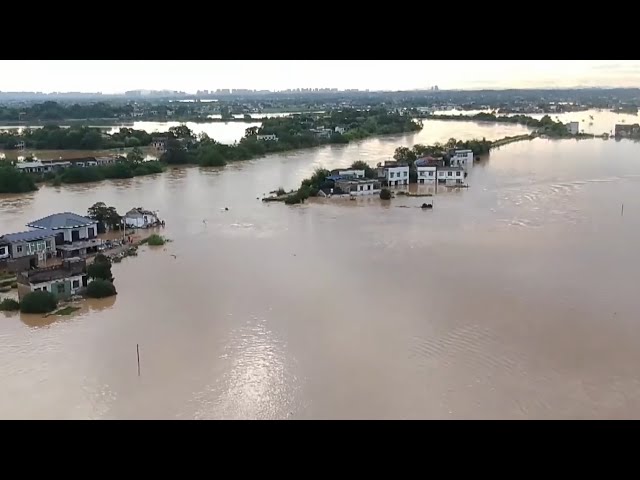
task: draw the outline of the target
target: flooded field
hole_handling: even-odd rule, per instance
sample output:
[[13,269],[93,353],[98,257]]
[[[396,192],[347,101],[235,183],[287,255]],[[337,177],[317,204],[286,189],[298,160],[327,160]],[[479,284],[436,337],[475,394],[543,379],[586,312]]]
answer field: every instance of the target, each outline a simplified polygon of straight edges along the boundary
[[[471,188],[448,192],[440,188],[430,212],[418,208],[424,199],[399,197],[384,205],[377,197],[348,201],[315,200],[299,207],[263,203],[256,198],[277,187],[294,188],[318,166],[339,167],[362,159],[373,165],[390,157],[397,146],[478,137],[495,138],[527,132],[520,126],[449,122],[426,122],[423,132],[272,156],[215,169],[181,168],[154,176],[84,185],[45,187],[31,194],[0,198],[0,232],[20,231],[28,221],[59,210],[81,213],[98,200],[125,211],[136,205],[159,210],[172,242],[160,248],[145,247],[113,268],[119,295],[113,300],[90,303],[71,317],[46,318],[0,313],[0,418],[565,418],[635,418],[640,416],[639,315],[637,296],[640,230],[640,145],[630,141],[535,140],[503,146],[474,166],[467,180]],[[141,376],[137,375],[136,344],[140,344]]]

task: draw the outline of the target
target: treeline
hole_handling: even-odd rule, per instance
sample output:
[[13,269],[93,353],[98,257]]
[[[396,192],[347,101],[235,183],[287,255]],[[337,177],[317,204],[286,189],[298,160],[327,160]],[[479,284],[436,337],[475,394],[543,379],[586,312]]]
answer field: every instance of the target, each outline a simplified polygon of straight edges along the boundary
[[38,190],[34,179],[30,176],[22,173],[16,169],[10,164],[7,162],[0,161],[0,194],[5,193],[23,193]]
[[[420,130],[422,125],[403,115],[388,112],[384,109],[360,111],[355,110],[335,111],[320,115],[314,114],[297,114],[290,117],[266,118],[261,127],[253,127],[245,129],[245,136],[238,142],[232,145],[221,144],[209,138],[206,134],[202,134],[197,138],[190,129],[183,125],[172,131],[166,141],[166,151],[159,160],[169,164],[197,164],[203,166],[221,166],[234,161],[247,160],[268,154],[313,147],[328,144],[347,143],[351,140],[389,133],[403,133]],[[276,135],[277,141],[258,140],[258,135],[272,135]],[[345,128],[345,134],[335,132],[336,127]],[[329,135],[317,131],[334,132]]]
[[86,150],[113,149],[129,147],[148,146],[152,141],[152,136],[144,130],[135,130],[131,128],[120,128],[118,132],[111,134],[106,133],[97,128],[85,127],[77,127],[65,128],[55,125],[48,125],[41,128],[25,129],[20,133],[16,131],[0,131],[0,147],[6,150],[16,149],[20,142],[24,142],[26,148],[35,149]]
[[45,174],[43,179],[52,181],[54,185],[61,184],[69,184],[93,182],[109,179],[124,179],[160,173],[164,171],[164,167],[162,163],[157,161],[149,161],[136,164],[126,161],[121,161],[114,164],[101,166],[79,167],[73,167],[67,168],[56,174],[50,173]]
[[443,120],[473,121],[504,123],[518,124],[533,128],[543,129],[558,133],[566,132],[566,128],[562,122],[555,121],[548,115],[543,116],[540,120],[526,115],[496,115],[492,113],[482,112],[474,115],[465,115],[461,114],[455,115],[429,115],[426,117],[430,119]]
[[63,104],[52,101],[46,101],[28,106],[24,106],[14,107],[5,105],[0,107],[0,120],[5,121],[37,121],[79,119],[89,119],[118,118],[122,116],[130,116],[133,111],[133,106],[124,104],[108,103],[102,102],[82,104]]

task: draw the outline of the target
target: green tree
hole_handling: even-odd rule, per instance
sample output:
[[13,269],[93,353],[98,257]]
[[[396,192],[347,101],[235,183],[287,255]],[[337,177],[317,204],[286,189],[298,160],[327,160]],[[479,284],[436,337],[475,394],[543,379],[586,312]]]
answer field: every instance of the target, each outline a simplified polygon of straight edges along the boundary
[[91,298],[104,298],[112,296],[117,294],[116,289],[112,282],[102,279],[97,279],[90,282],[87,286],[86,295]]
[[0,166],[0,193],[19,193],[33,191],[37,190],[37,187],[32,177],[19,171],[14,167],[10,165]]
[[108,281],[112,283],[114,279],[111,272],[111,262],[109,258],[101,254],[98,254],[91,265],[88,266],[87,271],[89,278],[94,279],[99,279]]
[[380,192],[380,199],[385,200],[389,200],[392,198],[392,194],[390,190],[385,188],[382,188]]
[[39,314],[51,312],[57,308],[57,299],[51,292],[43,291],[35,291],[26,294],[20,303],[20,311],[23,313],[30,313]]
[[368,178],[377,178],[377,171],[370,167],[366,162],[362,161],[357,161],[353,162],[350,168],[353,169],[360,170],[364,170],[365,172],[365,177]]
[[144,155],[140,148],[139,149],[136,145],[127,155],[127,160],[131,163],[136,164],[141,163],[144,159]]
[[416,160],[416,155],[414,151],[406,147],[398,147],[395,151],[393,158],[399,162],[410,164]]

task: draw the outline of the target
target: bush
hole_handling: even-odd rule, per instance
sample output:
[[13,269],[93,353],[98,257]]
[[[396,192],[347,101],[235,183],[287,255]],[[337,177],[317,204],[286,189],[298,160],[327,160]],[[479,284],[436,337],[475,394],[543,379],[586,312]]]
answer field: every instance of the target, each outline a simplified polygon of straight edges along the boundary
[[47,313],[56,309],[57,305],[57,299],[51,292],[43,291],[35,291],[27,294],[22,300],[20,304],[20,311],[23,313],[32,313],[36,314],[41,313]]
[[147,243],[152,246],[161,246],[165,244],[166,240],[161,236],[157,234],[153,234],[148,238]]
[[99,279],[108,281],[113,283],[113,278],[111,270],[111,262],[109,258],[102,254],[98,254],[95,258],[94,262],[88,266],[87,271],[88,276],[93,279]]
[[86,292],[86,296],[93,298],[103,298],[111,296],[118,294],[117,293],[116,289],[112,282],[105,280],[101,279],[97,279],[90,282],[87,287]]
[[0,311],[16,311],[20,309],[20,303],[15,300],[7,298],[3,299],[5,300],[0,301]]
[[380,193],[380,199],[385,200],[390,200],[392,197],[391,191],[389,189],[383,188]]
[[281,196],[286,194],[286,192],[283,187],[279,187],[276,193],[277,196]]
[[19,193],[33,191],[37,190],[37,187],[32,177],[19,171],[12,166],[8,165],[6,166],[0,166],[0,193]]

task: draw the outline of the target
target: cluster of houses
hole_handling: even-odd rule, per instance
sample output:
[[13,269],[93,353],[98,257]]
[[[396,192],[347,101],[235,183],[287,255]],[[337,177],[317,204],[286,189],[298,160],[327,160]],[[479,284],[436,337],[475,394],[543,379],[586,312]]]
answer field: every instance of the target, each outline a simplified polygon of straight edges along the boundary
[[123,159],[123,157],[113,156],[106,156],[102,157],[85,157],[61,160],[42,160],[24,161],[16,163],[15,167],[19,170],[26,173],[44,173],[53,172],[72,167],[79,167],[102,166],[112,164]]
[[[351,196],[370,195],[379,194],[383,186],[396,187],[409,186],[410,165],[396,161],[387,161],[377,167],[377,178],[366,178],[365,170],[353,169],[336,169],[325,179],[334,183],[334,189]],[[418,158],[415,163],[418,184],[442,184],[448,186],[462,186],[468,171],[473,165],[474,161],[473,150],[464,150],[452,150],[449,154],[449,161],[445,162],[444,158],[436,158],[429,156]],[[324,190],[320,195],[327,194]]]
[[[18,292],[20,296],[31,291],[43,290],[65,297],[72,295],[87,284],[86,271],[86,256],[102,250],[103,240],[98,237],[98,221],[70,212],[53,214],[25,225],[31,230],[0,235],[0,270],[4,269],[17,273]],[[161,223],[156,212],[134,207],[124,217],[124,223],[131,228],[147,228]],[[48,260],[55,265],[47,266]]]
[[[347,129],[341,126],[337,126],[333,129],[322,126],[318,128],[312,128],[308,131],[313,134],[318,138],[327,139],[331,137],[334,133],[341,134],[346,133]],[[259,141],[273,141],[277,142],[279,140],[276,134],[258,134],[255,138]]]

